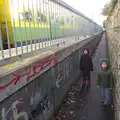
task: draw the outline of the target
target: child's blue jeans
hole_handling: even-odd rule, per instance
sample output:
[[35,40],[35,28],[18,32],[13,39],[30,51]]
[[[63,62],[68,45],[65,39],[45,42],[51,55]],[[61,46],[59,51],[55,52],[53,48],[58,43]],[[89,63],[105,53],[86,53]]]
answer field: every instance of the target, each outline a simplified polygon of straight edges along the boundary
[[111,89],[109,88],[102,88],[102,93],[104,101],[104,104],[111,104],[112,100],[111,95]]

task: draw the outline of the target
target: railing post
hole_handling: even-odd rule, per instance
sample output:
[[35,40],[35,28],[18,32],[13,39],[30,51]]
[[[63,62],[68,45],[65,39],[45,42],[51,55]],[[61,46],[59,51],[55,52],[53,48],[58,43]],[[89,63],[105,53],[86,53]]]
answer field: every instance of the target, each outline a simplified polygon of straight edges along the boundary
[[8,14],[7,16],[8,12],[6,7],[7,3],[6,0],[3,0],[4,6],[4,13],[5,17],[6,31],[7,37],[7,41],[9,52],[9,57],[11,57],[11,51],[10,42],[9,29],[8,16]]

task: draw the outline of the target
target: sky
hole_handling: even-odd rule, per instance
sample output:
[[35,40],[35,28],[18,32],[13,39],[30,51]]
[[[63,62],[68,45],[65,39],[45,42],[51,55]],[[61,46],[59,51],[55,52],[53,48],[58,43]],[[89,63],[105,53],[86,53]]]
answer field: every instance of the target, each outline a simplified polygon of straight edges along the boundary
[[82,13],[96,22],[97,24],[102,25],[103,21],[107,18],[106,17],[101,15],[102,9],[103,9],[105,4],[111,1],[109,0],[62,0],[74,8]]

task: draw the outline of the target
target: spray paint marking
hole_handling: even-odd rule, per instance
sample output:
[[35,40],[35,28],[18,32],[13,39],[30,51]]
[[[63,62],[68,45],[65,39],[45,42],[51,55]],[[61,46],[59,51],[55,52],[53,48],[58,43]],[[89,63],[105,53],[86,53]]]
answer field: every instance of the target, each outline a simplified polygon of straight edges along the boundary
[[0,92],[3,91],[3,90],[11,85],[15,85],[14,86],[19,83],[20,83],[21,79],[24,77],[26,77],[26,81],[28,81],[32,78],[40,74],[42,70],[43,71],[46,67],[51,66],[55,66],[58,62],[58,61],[55,57],[54,59],[50,59],[43,61],[39,63],[37,63],[32,66],[27,67],[26,70],[25,74],[22,75],[16,74],[13,73],[12,76],[15,77],[6,84],[2,86],[0,86]]
[[[2,120],[17,120],[22,117],[23,118],[25,118],[22,120],[28,120],[28,116],[27,112],[21,110],[23,109],[22,106],[18,105],[20,106],[17,105],[23,103],[23,99],[21,98],[12,103],[11,107],[6,111],[5,107],[4,109],[3,107],[1,112],[2,114]],[[12,111],[12,115],[10,116],[7,115]]]

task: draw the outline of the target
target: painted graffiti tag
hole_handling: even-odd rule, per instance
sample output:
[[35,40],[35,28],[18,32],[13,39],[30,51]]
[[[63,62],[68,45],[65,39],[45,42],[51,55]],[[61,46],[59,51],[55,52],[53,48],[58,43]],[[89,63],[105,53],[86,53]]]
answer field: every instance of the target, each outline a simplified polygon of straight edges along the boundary
[[58,73],[57,71],[58,75],[56,79],[56,87],[59,88],[63,86],[68,82],[69,82],[69,77],[71,69],[70,68],[70,61],[65,64],[58,67]]
[[34,118],[41,113],[46,109],[48,108],[48,103],[49,105],[48,101],[48,97],[47,96],[43,98],[39,103],[36,109],[32,111],[32,117]]
[[[33,93],[32,94],[31,99],[30,97],[30,101],[31,111],[32,109],[31,114],[31,118],[28,119],[31,120],[32,120],[38,116],[41,116],[41,118],[44,114],[46,118],[47,116],[48,118],[49,111],[51,110],[52,106],[48,98],[48,96],[47,91],[42,89],[41,88],[40,86],[36,86],[36,88],[35,88]],[[46,94],[43,93],[43,90],[45,92],[46,91]]]
[[[18,106],[18,104],[23,103],[23,99],[21,98],[12,103],[11,107],[6,111],[5,107],[4,109],[3,107],[1,112],[2,114],[2,120],[17,120],[22,117],[23,119],[24,120],[28,120],[28,116],[27,112],[22,111],[22,107],[20,106]],[[9,116],[8,118],[8,114],[12,111],[12,116]]]
[[0,91],[4,90],[5,88],[11,85],[15,85],[14,86],[19,83],[20,83],[20,81],[24,76],[25,78],[25,80],[28,81],[32,78],[40,74],[45,68],[49,66],[53,66],[57,64],[58,61],[55,57],[54,59],[50,59],[37,63],[32,66],[27,67],[25,71],[26,71],[25,74],[21,75],[13,73],[11,76],[14,78],[11,80],[6,84],[2,86],[0,86]]
[[60,83],[62,80],[61,76],[59,74],[56,81],[56,87],[59,88],[60,88],[61,84],[60,86]]

